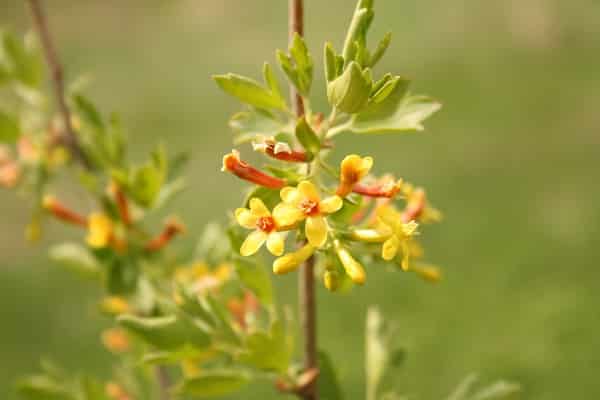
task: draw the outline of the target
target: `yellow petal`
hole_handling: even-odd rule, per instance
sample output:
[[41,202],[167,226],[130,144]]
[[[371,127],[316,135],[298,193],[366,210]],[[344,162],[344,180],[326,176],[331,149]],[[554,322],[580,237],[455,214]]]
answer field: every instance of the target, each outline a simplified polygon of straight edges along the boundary
[[306,198],[313,201],[318,202],[320,201],[320,196],[318,191],[314,184],[309,181],[303,181],[298,184],[298,189],[301,194]]
[[94,213],[89,216],[88,221],[89,230],[86,240],[89,246],[96,248],[106,247],[109,243],[112,236],[113,228],[113,223],[111,219],[102,213]]
[[295,206],[291,204],[285,203],[280,203],[274,208],[273,213],[273,217],[276,223],[279,227],[292,225],[304,218],[304,215],[300,209]]
[[361,159],[360,174],[361,179],[369,173],[373,165],[373,158],[371,157],[365,157]]
[[319,212],[326,214],[331,214],[336,212],[342,208],[343,204],[343,200],[338,196],[334,195],[327,198],[323,200],[319,203]]
[[258,218],[248,209],[244,208],[239,208],[235,210],[235,217],[237,222],[243,227],[248,229],[252,229],[256,228]]
[[261,217],[270,216],[271,214],[268,209],[260,198],[252,198],[249,203],[250,209],[253,215],[260,218]]
[[285,202],[294,205],[299,204],[301,200],[301,195],[299,191],[295,188],[293,187],[284,187],[280,192],[281,199]]
[[290,253],[276,259],[273,264],[273,272],[276,274],[284,274],[290,272],[294,270],[301,264],[307,260],[314,252],[315,248],[309,244],[307,244],[296,252]]
[[305,233],[309,243],[314,246],[318,248],[323,246],[326,242],[327,238],[328,229],[326,221],[324,217],[319,215],[320,216],[308,217],[306,221]]
[[267,233],[259,230],[256,230],[250,233],[242,245],[240,249],[240,254],[243,256],[249,256],[255,254],[260,248],[267,239]]
[[267,248],[273,255],[277,256],[281,256],[284,251],[284,234],[276,232],[271,232],[268,236],[266,244]]
[[407,241],[403,241],[402,244],[402,251],[403,255],[401,263],[401,266],[402,270],[407,271],[410,269],[410,249]]
[[357,240],[370,243],[376,243],[385,241],[389,238],[389,234],[387,235],[382,232],[378,230],[372,229],[357,229],[352,232],[352,237]]
[[398,251],[399,245],[400,244],[398,238],[395,236],[393,236],[384,242],[382,249],[382,257],[383,259],[388,261],[393,259],[396,255]]

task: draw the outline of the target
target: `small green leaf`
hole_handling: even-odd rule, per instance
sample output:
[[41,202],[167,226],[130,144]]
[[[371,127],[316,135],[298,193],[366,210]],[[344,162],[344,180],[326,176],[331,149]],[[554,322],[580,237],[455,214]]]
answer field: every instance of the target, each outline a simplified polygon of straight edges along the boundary
[[235,143],[236,145],[254,140],[257,135],[273,136],[285,130],[285,126],[271,114],[261,109],[252,109],[254,110],[240,112],[234,115],[230,120],[229,125],[236,134]]
[[355,42],[364,42],[364,35],[366,35],[366,28],[373,12],[373,11],[367,8],[357,8],[349,27],[343,48],[342,55],[344,59],[345,66],[349,66],[351,62],[355,61],[356,49]]
[[325,400],[343,400],[344,396],[343,396],[340,384],[337,375],[330,358],[327,353],[319,350],[319,369],[318,390],[321,398]]
[[[404,82],[401,77],[398,76],[388,79],[375,91],[374,90],[370,100],[375,103],[380,103],[386,99],[394,90],[398,84],[404,84]],[[408,84],[407,80],[406,84]]]
[[321,144],[319,139],[314,131],[304,117],[299,118],[296,125],[295,133],[297,138],[300,143],[309,154],[313,157],[318,154],[321,148]]
[[441,108],[441,104],[430,98],[422,96],[413,96],[407,94],[407,90],[409,81],[400,79],[384,99],[379,102],[373,101],[362,111],[353,117],[348,127],[350,131],[361,134],[384,133],[396,133],[406,131],[418,131],[423,130],[423,122],[430,116]]
[[295,33],[293,37],[290,49],[290,54],[295,63],[296,69],[298,76],[298,90],[305,96],[309,94],[312,83],[313,75],[313,63],[312,58],[305,43],[304,38],[297,33]]
[[76,400],[76,397],[66,388],[63,385],[48,377],[43,375],[38,375],[26,378],[17,383],[17,390],[20,396],[27,400]]
[[12,116],[0,110],[0,143],[14,143],[18,139],[20,135],[20,131],[19,124],[18,120]]
[[146,342],[160,349],[167,350],[174,350],[189,346],[193,348],[203,349],[209,346],[211,342],[208,334],[198,326],[183,317],[173,315],[161,317],[140,317],[132,315],[123,315],[118,318],[118,323],[129,331],[136,335]]
[[158,169],[154,164],[148,163],[134,171],[129,189],[134,200],[140,205],[147,208],[153,206],[156,199],[164,182],[165,176],[164,172]]
[[104,122],[100,113],[92,102],[81,94],[75,94],[73,97],[73,101],[75,110],[81,119],[81,122],[90,128],[96,131],[96,133],[102,132],[105,130],[105,126]]
[[388,32],[382,39],[378,44],[374,52],[371,56],[369,62],[369,66],[374,67],[381,59],[385,54],[391,42],[392,37],[392,33]]
[[327,82],[330,82],[336,78],[337,78],[337,67],[336,54],[332,44],[329,42],[327,42],[324,47],[324,54],[325,70],[326,78]]
[[101,267],[91,252],[85,247],[76,243],[63,243],[52,247],[49,252],[49,255],[52,260],[68,268],[76,271],[88,276],[99,276],[101,269]]
[[280,87],[278,82],[269,63],[265,62],[263,67],[263,71],[264,81],[271,91],[272,94],[277,97],[283,102],[286,103],[282,96]]
[[244,201],[245,207],[249,207],[249,200],[254,197],[260,198],[267,207],[271,209],[277,205],[281,201],[280,196],[280,190],[272,189],[260,186],[257,186],[249,191]]
[[270,275],[265,265],[252,258],[235,256],[233,261],[237,275],[244,286],[253,292],[260,301],[262,303],[266,305],[272,305],[273,301],[273,289]]
[[196,377],[186,379],[177,390],[179,393],[194,396],[200,398],[205,398],[216,397],[226,395],[237,391],[244,386],[249,383],[249,378],[246,373],[238,371],[228,370],[226,371],[215,371],[205,372],[201,375]]
[[217,75],[213,77],[220,88],[230,95],[237,98],[241,101],[248,104],[259,108],[285,110],[287,106],[281,97],[266,89],[257,82],[249,78],[230,73],[225,75]]
[[330,104],[341,111],[351,114],[357,113],[364,108],[368,101],[371,90],[371,83],[363,72],[358,63],[353,61],[340,76],[327,85],[327,93]]
[[239,362],[267,371],[273,371],[283,373],[287,372],[291,358],[291,354],[287,338],[284,331],[283,326],[280,321],[274,321],[271,327],[271,331],[268,334],[264,332],[256,332],[247,336],[245,344],[245,351],[239,355]]
[[31,88],[37,88],[40,84],[42,80],[43,64],[42,60],[38,51],[31,41],[29,42],[18,39],[12,34],[7,32],[0,32],[1,49],[0,52],[0,64],[3,64],[5,71],[23,84]]

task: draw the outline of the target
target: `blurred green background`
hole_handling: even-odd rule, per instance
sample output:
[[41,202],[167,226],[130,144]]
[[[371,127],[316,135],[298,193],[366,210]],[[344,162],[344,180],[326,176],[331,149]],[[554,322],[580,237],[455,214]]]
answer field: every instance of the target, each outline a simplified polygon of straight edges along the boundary
[[[522,382],[524,399],[600,399],[599,295],[600,227],[600,3],[596,1],[528,0],[481,1],[377,0],[374,39],[392,29],[395,41],[377,72],[389,70],[415,78],[414,90],[436,96],[445,108],[428,123],[424,133],[403,136],[343,137],[336,158],[351,149],[376,156],[376,172],[393,171],[428,188],[433,202],[445,212],[446,221],[425,231],[429,258],[444,267],[445,279],[436,287],[417,280],[414,276],[384,271],[381,266],[370,266],[368,285],[342,297],[319,290],[321,347],[330,350],[349,399],[363,399],[363,328],[366,307],[375,303],[400,326],[398,340],[409,351],[404,368],[395,376],[396,386],[413,399],[442,399],[467,372],[478,371],[487,379],[502,377]],[[185,243],[190,246],[203,224],[239,204],[241,182],[219,172],[221,156],[231,148],[231,135],[225,123],[239,105],[219,91],[209,75],[231,71],[259,78],[262,61],[274,61],[274,49],[286,47],[286,1],[279,0],[65,1],[48,1],[51,24],[70,77],[89,72],[94,79],[89,93],[105,111],[122,110],[135,152],[141,154],[162,137],[172,150],[190,149],[189,188],[175,203],[175,210],[191,228]],[[98,328],[108,323],[97,315],[95,305],[98,289],[47,262],[46,246],[74,233],[52,226],[43,244],[33,247],[24,242],[22,233],[29,211],[14,193],[0,190],[0,399],[13,399],[12,382],[18,376],[36,370],[40,356],[50,357],[75,369],[107,374],[110,357],[100,346]],[[307,39],[320,67],[322,43],[331,39],[339,48],[355,2],[348,0],[306,1]],[[22,0],[0,1],[0,24],[23,32],[29,25]],[[270,387],[259,384],[236,398],[250,399],[278,397]],[[294,276],[276,280],[285,301],[293,304]],[[314,100],[318,109],[325,106],[321,69]]]

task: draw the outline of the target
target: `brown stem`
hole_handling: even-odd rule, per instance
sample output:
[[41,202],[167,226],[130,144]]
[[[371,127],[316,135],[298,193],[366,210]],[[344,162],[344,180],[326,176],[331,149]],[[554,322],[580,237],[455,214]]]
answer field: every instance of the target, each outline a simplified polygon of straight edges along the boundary
[[156,378],[159,384],[160,391],[159,398],[161,400],[170,400],[170,393],[171,379],[165,367],[163,366],[156,366],[155,371]]
[[64,77],[63,70],[52,40],[52,37],[48,28],[47,19],[40,0],[28,0],[34,27],[40,39],[44,52],[45,58],[51,73],[58,110],[63,120],[64,129],[62,137],[62,141],[76,159],[85,167],[89,169],[91,166],[87,157],[81,148],[71,122],[71,114],[66,102],[64,83]]
[[[306,371],[312,370],[318,371],[317,341],[316,328],[316,308],[314,271],[315,259],[313,255],[305,263],[299,275],[299,311],[301,316],[302,326],[304,337],[304,367]],[[289,40],[292,40],[294,33],[303,34],[303,0],[289,0]],[[305,389],[298,394],[303,400],[318,400],[317,377],[315,377]],[[295,113],[299,117],[304,116],[304,107],[302,98],[291,84],[290,89]]]

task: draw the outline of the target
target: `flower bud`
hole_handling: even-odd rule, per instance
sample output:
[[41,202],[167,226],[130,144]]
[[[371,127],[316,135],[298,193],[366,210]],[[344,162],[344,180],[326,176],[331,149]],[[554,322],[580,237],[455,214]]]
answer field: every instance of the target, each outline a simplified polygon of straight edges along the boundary
[[324,274],[323,279],[325,287],[329,290],[333,292],[337,290],[339,288],[340,284],[340,279],[339,275],[337,271],[333,271],[327,270]]
[[258,185],[273,189],[280,189],[284,187],[286,183],[285,180],[268,175],[246,163],[239,158],[239,151],[234,150],[223,157],[223,164],[222,171],[227,171],[237,176],[242,179]]
[[334,243],[336,253],[344,268],[346,272],[353,282],[357,284],[363,284],[366,280],[366,274],[364,268],[358,261],[354,259],[350,253],[346,248],[342,246],[338,239]]
[[42,201],[42,208],[43,208],[52,214],[58,219],[75,225],[79,225],[84,227],[88,227],[88,220],[83,216],[69,209],[60,203],[57,199],[49,195],[45,195]]
[[252,144],[254,150],[261,152],[271,157],[282,161],[293,162],[306,162],[310,160],[306,152],[302,151],[292,150],[288,144],[284,142],[278,142],[271,138],[265,138],[261,141]]
[[410,270],[415,272],[418,276],[427,281],[434,283],[438,282],[442,279],[442,275],[440,270],[436,266],[430,265],[420,265],[419,264],[411,266]]
[[368,174],[373,164],[373,159],[370,157],[366,157],[362,158],[357,155],[353,154],[345,157],[341,162],[340,175],[340,180],[337,192],[338,195],[343,197],[351,193],[355,185]]
[[307,244],[297,251],[292,253],[289,253],[283,256],[276,259],[273,264],[273,272],[276,274],[284,274],[295,270],[298,266],[304,262],[313,254],[316,249],[315,247],[309,244]]

